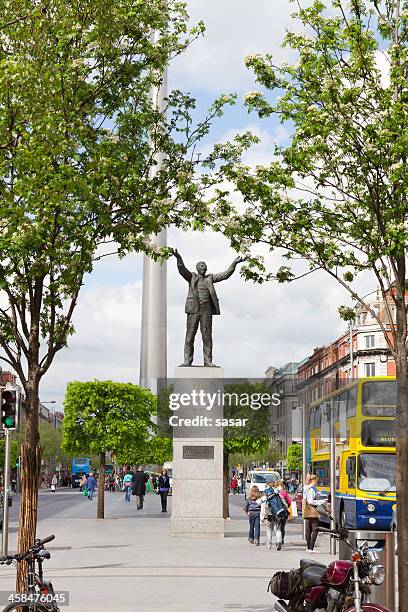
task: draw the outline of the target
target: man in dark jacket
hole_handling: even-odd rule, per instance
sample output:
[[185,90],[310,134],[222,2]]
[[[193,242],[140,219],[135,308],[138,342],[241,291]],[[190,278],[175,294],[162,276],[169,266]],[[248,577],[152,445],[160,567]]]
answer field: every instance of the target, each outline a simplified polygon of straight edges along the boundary
[[144,472],[143,467],[140,466],[137,471],[134,475],[133,480],[133,494],[136,495],[137,508],[138,510],[143,508],[144,498],[146,491],[146,483],[149,478],[148,474]]

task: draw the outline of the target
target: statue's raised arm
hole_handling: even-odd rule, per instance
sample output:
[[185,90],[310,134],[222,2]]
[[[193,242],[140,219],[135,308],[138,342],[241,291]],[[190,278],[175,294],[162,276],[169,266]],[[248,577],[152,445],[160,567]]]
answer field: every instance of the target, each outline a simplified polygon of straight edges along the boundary
[[183,260],[177,249],[172,249],[172,254],[176,257],[177,263],[177,267],[180,274],[187,282],[190,282],[192,278],[192,272],[188,270],[184,264]]
[[246,259],[247,258],[243,257],[238,256],[240,257],[235,258],[231,265],[224,272],[216,273],[212,275],[212,279],[214,283],[226,280],[235,272],[236,266],[246,260]]

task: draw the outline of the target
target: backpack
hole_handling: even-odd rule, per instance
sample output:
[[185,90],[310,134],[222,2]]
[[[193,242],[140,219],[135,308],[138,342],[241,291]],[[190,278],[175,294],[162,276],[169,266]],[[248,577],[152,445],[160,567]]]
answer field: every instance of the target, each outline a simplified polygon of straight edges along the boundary
[[299,569],[294,569],[287,571],[280,571],[274,574],[269,583],[267,588],[267,592],[269,591],[278,598],[289,600],[301,584],[301,574]]
[[278,493],[274,493],[269,495],[267,501],[268,505],[272,512],[277,518],[282,519],[286,519],[288,515],[287,505]]

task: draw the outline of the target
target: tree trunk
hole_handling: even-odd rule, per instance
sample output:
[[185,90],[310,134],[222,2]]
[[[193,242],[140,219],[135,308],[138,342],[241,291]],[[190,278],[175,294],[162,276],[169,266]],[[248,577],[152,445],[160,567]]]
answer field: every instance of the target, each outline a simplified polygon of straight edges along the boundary
[[229,518],[229,456],[228,452],[224,448],[223,455],[223,518],[225,519]]
[[98,484],[98,488],[97,511],[97,519],[104,519],[104,501],[105,479],[105,474],[106,452],[102,452],[100,455],[99,479]]
[[399,612],[408,612],[408,376],[406,334],[406,312],[404,300],[397,302],[397,326],[396,355],[397,399],[397,434],[396,439],[397,451],[397,519],[398,527],[397,531],[398,545],[398,573],[399,595]]
[[[27,425],[25,442],[21,447],[21,489],[18,544],[18,551],[22,553],[32,546],[36,537],[36,532],[38,501],[38,492],[41,467],[42,450],[39,445],[38,420],[38,408],[39,404],[38,393],[38,380],[35,376],[29,378],[28,394],[26,399],[27,413]],[[25,562],[17,565],[16,592],[27,591],[27,566]]]

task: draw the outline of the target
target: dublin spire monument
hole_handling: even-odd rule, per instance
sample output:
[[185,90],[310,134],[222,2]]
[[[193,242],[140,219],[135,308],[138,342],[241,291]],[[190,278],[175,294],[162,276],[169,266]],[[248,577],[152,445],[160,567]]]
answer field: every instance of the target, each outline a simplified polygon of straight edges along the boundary
[[[144,255],[143,264],[142,305],[140,361],[140,385],[156,393],[159,380],[167,379],[167,268],[166,263],[159,263]],[[167,68],[161,76],[160,82],[152,88],[151,94],[153,106],[165,116],[167,105]],[[151,241],[159,248],[167,246],[167,230],[162,230],[159,234],[152,236]],[[151,176],[159,172],[165,159],[162,151],[158,150],[155,154],[156,165],[152,165]],[[155,31],[152,35],[152,43],[156,44],[159,34]]]

